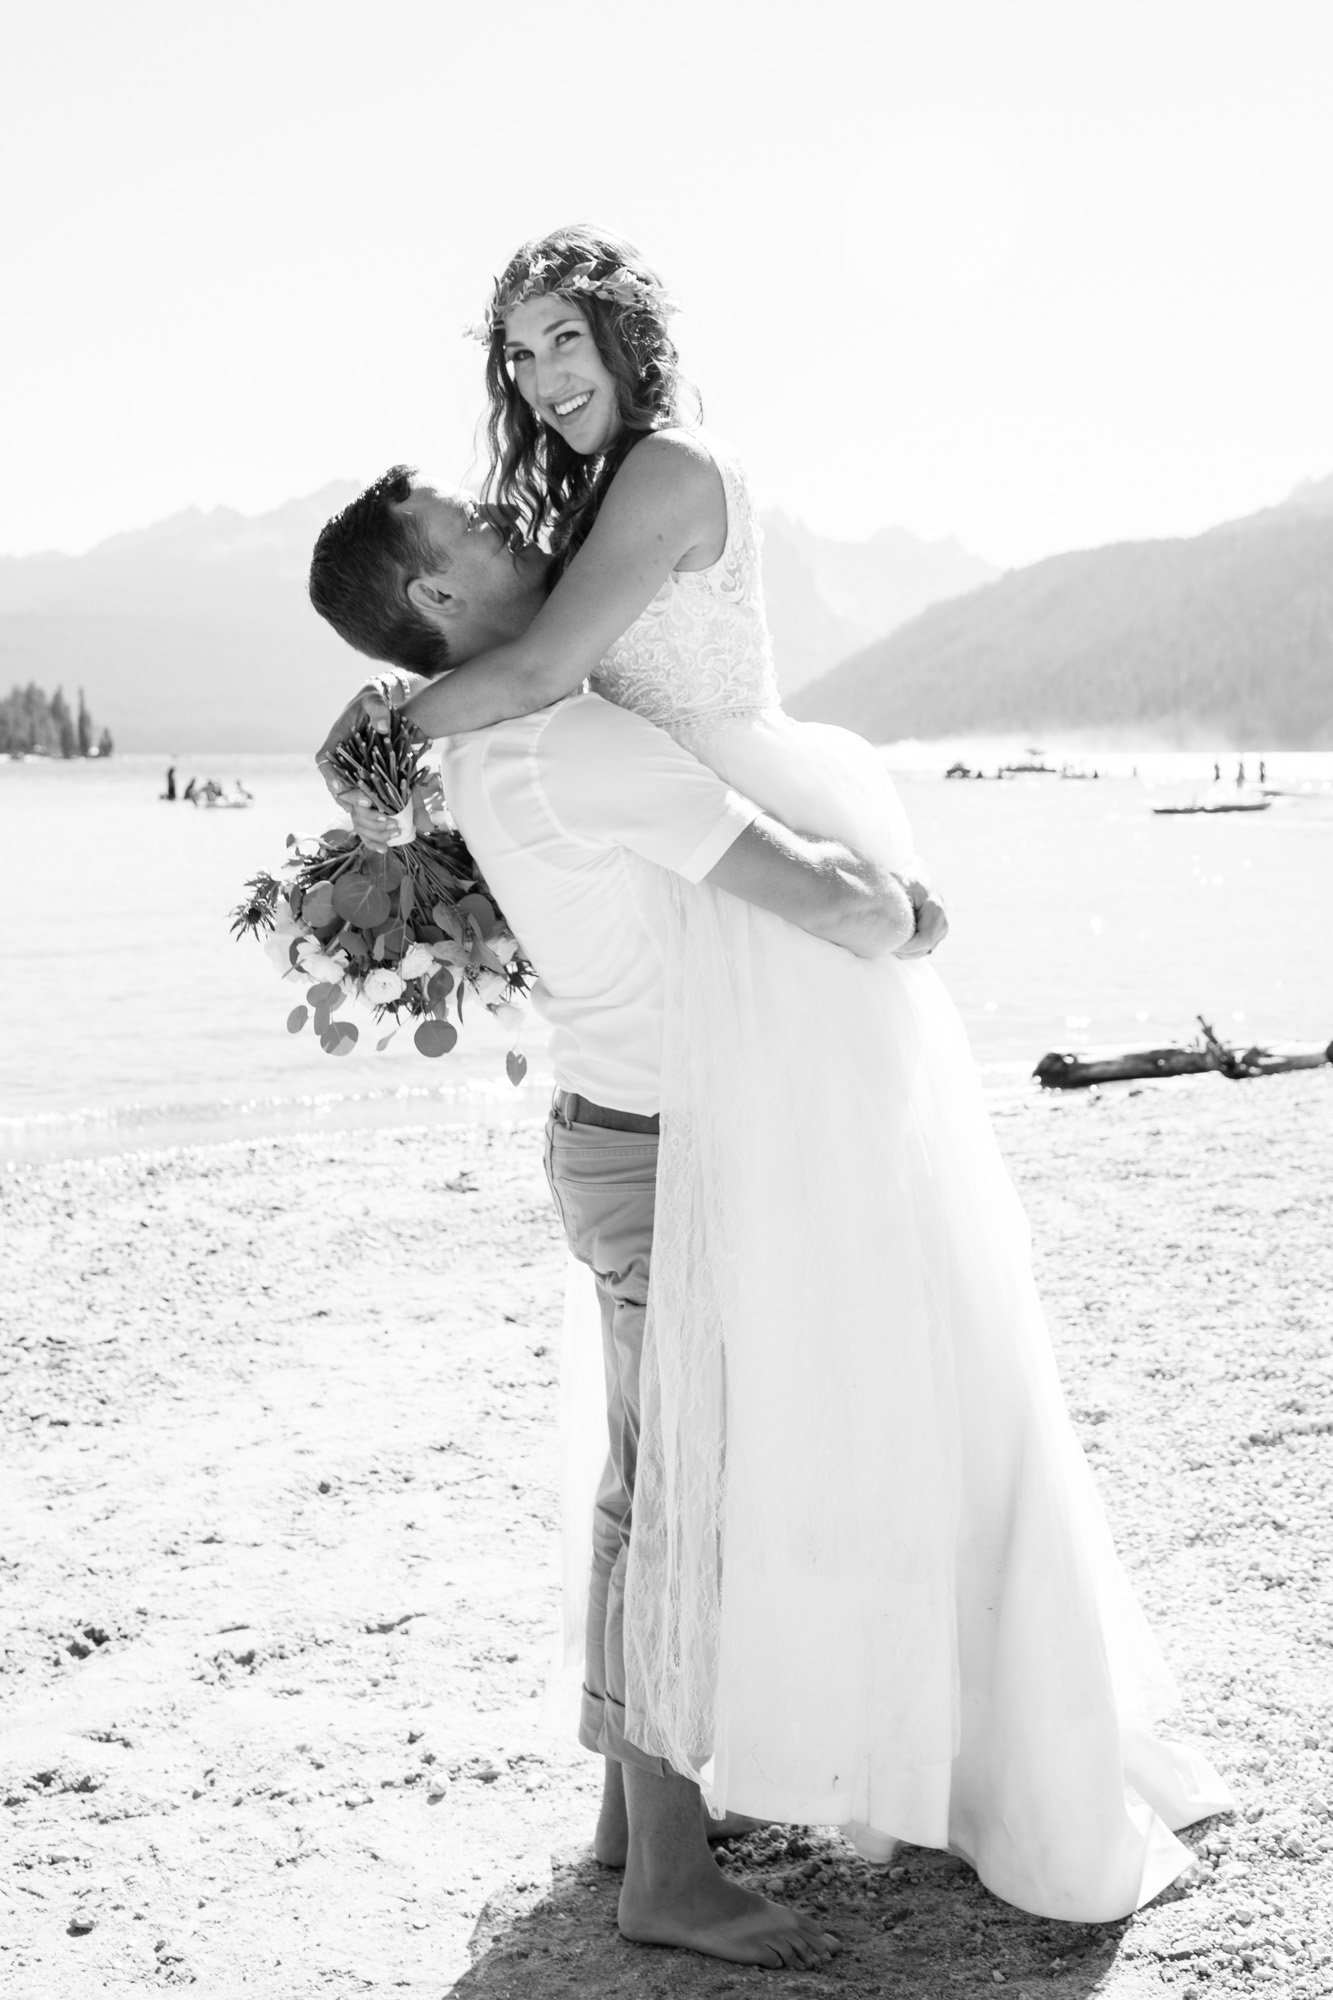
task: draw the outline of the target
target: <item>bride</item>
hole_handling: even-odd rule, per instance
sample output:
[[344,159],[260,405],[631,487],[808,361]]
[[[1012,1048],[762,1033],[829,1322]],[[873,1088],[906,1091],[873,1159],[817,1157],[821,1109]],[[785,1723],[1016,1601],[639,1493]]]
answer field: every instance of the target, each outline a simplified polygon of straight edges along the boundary
[[[1174,1688],[1122,1570],[1065,1409],[1032,1276],[1026,1223],[995,1143],[961,1023],[930,964],[843,955],[722,892],[673,884],[661,1148],[626,1614],[628,1736],[700,1785],[712,1811],[838,1825],[872,1858],[899,1840],[955,1850],[1000,1897],[1044,1916],[1098,1922],[1125,1915],[1159,1892],[1192,1860],[1173,1832],[1231,1803],[1203,1757],[1155,1733]],[[523,246],[499,278],[485,324],[492,504],[554,550],[557,584],[529,630],[418,691],[406,711],[432,737],[480,728],[591,686],[662,727],[736,788],[793,827],[840,839],[902,871],[910,867],[911,831],[878,759],[859,737],[786,718],[778,698],[760,585],[758,531],[744,476],[729,450],[686,421],[663,286],[631,244],[576,226]]]

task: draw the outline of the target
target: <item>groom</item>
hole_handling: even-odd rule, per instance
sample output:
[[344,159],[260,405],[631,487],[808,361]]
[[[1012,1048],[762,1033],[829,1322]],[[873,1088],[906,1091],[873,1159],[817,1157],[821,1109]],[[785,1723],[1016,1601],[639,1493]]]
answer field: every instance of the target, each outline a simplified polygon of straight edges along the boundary
[[[666,872],[734,894],[862,957],[923,954],[944,937],[944,912],[921,884],[900,881],[837,843],[800,836],[744,799],[655,726],[588,693],[444,743],[442,772],[451,809],[508,922],[541,975],[532,1002],[548,1024],[557,1087],[546,1135],[547,1174],[573,1253],[594,1271],[601,1306],[610,1454],[597,1498],[580,1742],[606,1758],[606,1785],[594,1849],[605,1862],[626,1865],[618,1921],[628,1939],[688,1947],[741,1963],[818,1967],[837,1945],[806,1917],[737,1886],[712,1861],[698,1789],[625,1736],[623,1602],[639,1431],[639,1369],[651,1258],[665,988]],[[396,466],[323,528],[315,548],[309,584],[314,605],[357,650],[433,675],[524,631],[544,599],[546,559],[535,549],[511,554],[501,523],[467,496],[418,483]],[[422,684],[404,675],[358,695],[318,753],[322,762],[353,720]],[[339,793],[362,838],[382,843],[389,824],[356,793]]]

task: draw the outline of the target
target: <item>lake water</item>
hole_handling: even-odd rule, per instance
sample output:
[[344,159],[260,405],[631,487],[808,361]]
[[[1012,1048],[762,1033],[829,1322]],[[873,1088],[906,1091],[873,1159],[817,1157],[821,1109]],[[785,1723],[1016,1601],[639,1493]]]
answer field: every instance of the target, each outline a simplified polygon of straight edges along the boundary
[[[242,778],[256,797],[249,811],[221,813],[160,801],[161,762],[127,755],[104,764],[0,763],[0,837],[7,860],[0,911],[11,945],[0,991],[0,1162],[332,1124],[536,1113],[550,1091],[535,1018],[528,1039],[530,1082],[516,1092],[503,1076],[504,1036],[488,1022],[470,1051],[430,1063],[406,1044],[377,1057],[365,1045],[344,1061],[325,1057],[309,1034],[288,1037],[283,1020],[294,998],[254,944],[233,942],[226,923],[248,874],[281,863],[287,831],[319,831],[331,818],[323,788],[305,756],[210,758],[219,779]],[[1267,783],[1292,791],[1261,815],[1155,818],[1150,807],[1207,793],[1212,757],[1079,749],[1076,763],[1112,773],[1088,784],[1035,776],[998,783],[945,782],[940,774],[955,753],[992,769],[1013,744],[892,745],[885,753],[949,905],[954,930],[937,963],[964,1016],[978,1061],[993,1083],[1018,1087],[1046,1049],[1189,1039],[1200,1011],[1231,1040],[1326,1040],[1333,1036],[1333,755],[1269,754]]]

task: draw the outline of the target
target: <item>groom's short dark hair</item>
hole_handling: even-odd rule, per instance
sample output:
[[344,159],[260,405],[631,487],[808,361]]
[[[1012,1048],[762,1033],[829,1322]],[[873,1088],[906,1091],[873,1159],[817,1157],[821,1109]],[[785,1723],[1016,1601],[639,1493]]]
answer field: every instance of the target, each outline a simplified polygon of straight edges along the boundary
[[369,657],[433,675],[449,664],[445,637],[415,610],[406,592],[411,579],[434,568],[437,560],[429,536],[415,516],[401,512],[401,504],[410,497],[416,468],[395,464],[324,525],[314,547],[308,581],[311,603],[349,645]]

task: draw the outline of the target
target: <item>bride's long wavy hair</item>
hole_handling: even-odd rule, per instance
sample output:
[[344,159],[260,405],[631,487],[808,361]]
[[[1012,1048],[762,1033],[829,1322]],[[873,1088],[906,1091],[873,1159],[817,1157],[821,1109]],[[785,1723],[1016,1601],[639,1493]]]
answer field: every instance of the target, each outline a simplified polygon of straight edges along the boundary
[[[489,459],[485,497],[515,509],[524,534],[549,546],[555,556],[553,578],[567,566],[591,528],[607,486],[629,451],[646,434],[680,423],[685,402],[695,422],[700,414],[698,395],[680,374],[678,354],[666,324],[674,306],[656,273],[631,243],[590,225],[576,223],[522,245],[497,280],[482,335],[487,344],[486,379],[489,403],[486,431]],[[504,316],[519,302],[541,294],[568,297],[587,318],[598,352],[615,383],[622,428],[605,454],[590,458],[575,453],[556,432],[545,426],[519,392],[505,358]]]

